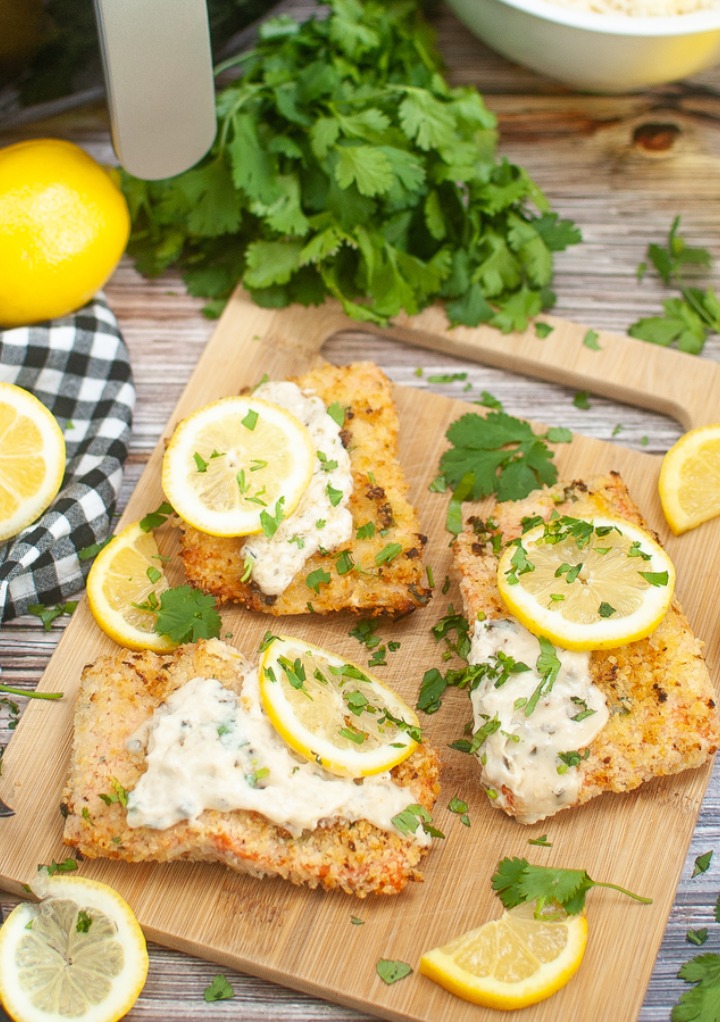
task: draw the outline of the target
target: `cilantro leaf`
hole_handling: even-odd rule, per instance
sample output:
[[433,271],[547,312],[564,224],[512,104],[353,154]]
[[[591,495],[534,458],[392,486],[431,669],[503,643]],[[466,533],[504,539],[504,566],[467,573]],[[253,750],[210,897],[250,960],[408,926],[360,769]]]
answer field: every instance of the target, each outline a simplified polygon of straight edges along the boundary
[[717,1022],[720,1018],[720,955],[713,953],[705,953],[696,956],[683,964],[677,975],[687,983],[698,984],[694,988],[683,993],[671,1013],[671,1022]]
[[557,903],[570,914],[578,914],[584,907],[586,894],[592,887],[607,887],[645,904],[651,903],[652,899],[642,897],[612,883],[592,880],[586,872],[581,870],[533,865],[523,858],[505,858],[499,862],[490,884],[500,898],[506,909],[528,901],[536,901],[540,909],[547,901]]
[[[530,424],[501,411],[491,411],[486,416],[476,413],[465,413],[448,428],[446,435],[452,446],[441,456],[439,468],[443,484],[456,491],[455,500],[478,500],[495,493],[500,501],[521,499],[540,486],[555,483],[558,471],[553,463],[554,453],[547,443],[568,442],[571,438],[569,431],[556,429],[540,434],[535,434]],[[456,523],[449,527],[451,531],[458,531]]]
[[183,585],[165,590],[160,597],[154,629],[159,634],[167,635],[172,641],[180,644],[219,636],[222,622],[216,607],[216,599],[188,585]]

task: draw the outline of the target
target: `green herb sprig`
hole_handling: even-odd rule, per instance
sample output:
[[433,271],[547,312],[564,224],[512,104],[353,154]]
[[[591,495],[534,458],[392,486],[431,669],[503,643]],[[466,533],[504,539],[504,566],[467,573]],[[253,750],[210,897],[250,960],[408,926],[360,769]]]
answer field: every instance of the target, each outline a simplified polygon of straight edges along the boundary
[[492,411],[485,415],[468,412],[451,424],[445,435],[452,446],[440,457],[439,475],[432,485],[435,491],[451,488],[452,494],[446,522],[447,530],[456,535],[462,528],[460,505],[465,500],[474,501],[495,494],[500,501],[521,499],[543,485],[552,485],[557,479],[557,468],[553,462],[554,454],[550,444],[571,442],[572,434],[566,428],[554,427],[541,434],[536,434],[529,423],[501,411]]
[[[630,336],[664,346],[675,344],[679,350],[692,354],[701,352],[710,333],[720,332],[720,299],[712,288],[703,289],[690,283],[687,275],[689,271],[708,270],[712,267],[712,257],[706,249],[688,245],[679,232],[680,217],[676,215],[669,231],[666,245],[649,244],[646,255],[665,286],[678,290],[680,297],[666,299],[663,303],[663,314],[639,319],[627,329]],[[642,279],[648,267],[644,261],[638,268],[638,277]]]
[[576,226],[551,212],[547,200],[525,170],[498,156],[496,120],[475,88],[448,86],[432,30],[419,5],[403,0],[329,0],[322,15],[299,24],[288,16],[270,19],[261,26],[256,47],[217,70],[240,72],[238,78],[217,91],[217,138],[207,156],[189,171],[164,181],[148,182],[123,174],[123,188],[133,218],[129,251],[141,273],[153,276],[177,265],[191,294],[208,298],[207,314],[217,316],[239,281],[258,304],[267,307],[320,304],[327,296],[337,298],[352,319],[383,324],[403,310],[412,315],[441,298],[452,324],[490,323],[504,331],[524,328],[529,319],[555,302],[551,288],[554,253],[582,240]]
[[652,899],[643,897],[613,883],[593,880],[584,870],[539,866],[528,863],[526,859],[518,857],[510,858],[506,857],[499,862],[491,881],[492,888],[498,895],[505,908],[512,908],[522,903],[536,901],[539,913],[548,902],[561,906],[568,914],[577,914],[583,910],[587,892],[594,887],[610,888],[644,904],[652,904]]

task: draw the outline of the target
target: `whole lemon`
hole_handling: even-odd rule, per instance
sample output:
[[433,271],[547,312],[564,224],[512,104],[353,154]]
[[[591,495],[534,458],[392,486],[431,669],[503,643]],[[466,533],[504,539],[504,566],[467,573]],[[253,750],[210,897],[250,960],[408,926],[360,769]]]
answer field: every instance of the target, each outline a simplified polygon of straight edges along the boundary
[[126,247],[130,230],[130,217],[125,199],[110,174],[79,146],[63,140],[41,138],[0,148],[0,327],[21,326],[67,315],[88,302],[110,277]]

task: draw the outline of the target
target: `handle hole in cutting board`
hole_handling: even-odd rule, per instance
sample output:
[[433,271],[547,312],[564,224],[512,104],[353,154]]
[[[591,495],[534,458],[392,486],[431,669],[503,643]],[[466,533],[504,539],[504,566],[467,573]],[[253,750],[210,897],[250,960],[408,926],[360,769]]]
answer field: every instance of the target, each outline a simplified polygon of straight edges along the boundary
[[[382,366],[394,383],[422,391],[427,390],[470,403],[481,401],[484,391],[499,400],[507,413],[550,426],[564,426],[574,433],[619,444],[624,447],[652,454],[664,454],[684,431],[676,420],[663,414],[589,393],[586,407],[579,407],[574,400],[579,392],[560,384],[552,383],[478,363],[471,363],[453,356],[395,341],[392,351],[388,350],[387,343],[361,331],[344,331],[329,337],[321,349],[322,356],[330,362],[339,365],[373,358],[373,353],[382,344]],[[563,421],[558,421],[558,407],[563,408]]]

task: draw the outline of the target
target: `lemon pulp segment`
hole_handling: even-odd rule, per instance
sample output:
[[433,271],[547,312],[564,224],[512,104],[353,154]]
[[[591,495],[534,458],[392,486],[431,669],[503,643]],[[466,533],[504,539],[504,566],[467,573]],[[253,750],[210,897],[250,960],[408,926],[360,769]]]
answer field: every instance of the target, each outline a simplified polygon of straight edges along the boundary
[[329,771],[340,775],[356,777],[367,776],[391,769],[410,755],[417,744],[419,724],[416,714],[394,691],[356,665],[301,640],[280,636],[272,639],[263,652],[260,664],[260,692],[264,707],[273,725],[289,746],[309,760],[317,762]]
[[501,596],[511,613],[534,634],[543,636],[565,648],[583,650],[617,647],[647,636],[656,628],[666,613],[674,592],[675,572],[669,556],[646,531],[622,519],[597,516],[586,520],[565,517],[533,527],[503,550],[498,567],[498,584]]
[[474,1003],[500,1009],[511,1010],[537,1003],[561,989],[575,974],[583,959],[587,940],[587,922],[584,915],[564,916],[560,918],[534,917],[534,903],[525,903],[502,913],[501,917],[463,934],[446,944],[426,952],[420,960],[420,972],[457,996]]
[[51,503],[59,491],[65,471],[66,448],[63,433],[54,416],[35,396],[14,384],[0,383],[0,541],[10,538],[38,519]]
[[148,957],[144,936],[130,907],[115,891],[105,885],[80,877],[55,876],[47,878],[45,893],[38,904],[21,903],[11,912],[0,931],[0,999],[16,1022],[55,1022],[77,1020],[84,1022],[115,1022],[130,1010],[145,983],[148,969]]
[[149,649],[162,653],[176,647],[169,638],[154,631],[156,615],[152,610],[142,608],[150,602],[159,601],[162,593],[170,586],[162,567],[162,561],[154,534],[143,530],[137,522],[128,526],[102,549],[95,559],[88,575],[86,588],[90,610],[98,626],[119,644],[131,649]]
[[308,429],[290,412],[260,398],[239,396],[220,399],[192,414],[178,425],[169,443],[163,460],[162,483],[166,497],[181,518],[200,531],[219,536],[241,536],[263,531],[263,520],[267,515],[277,522],[295,510],[311,478],[315,460],[315,453]]

